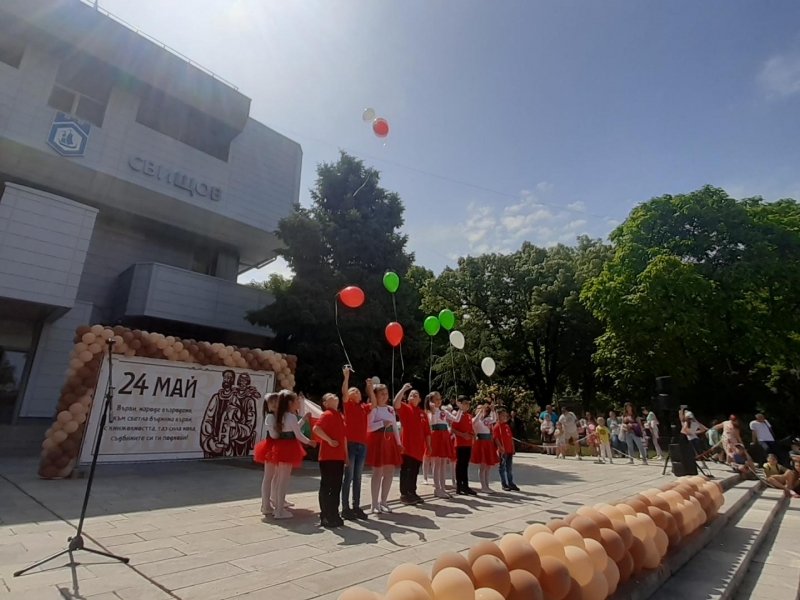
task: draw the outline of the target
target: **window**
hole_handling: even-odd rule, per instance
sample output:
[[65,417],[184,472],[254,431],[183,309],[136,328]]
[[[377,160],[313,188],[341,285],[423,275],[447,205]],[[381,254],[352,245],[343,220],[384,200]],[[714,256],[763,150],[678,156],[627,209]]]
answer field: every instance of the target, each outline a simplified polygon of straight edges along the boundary
[[64,60],[61,64],[48,103],[51,107],[98,126],[102,126],[106,108],[116,76],[114,69],[105,63],[79,53]]
[[157,90],[149,89],[147,94],[141,100],[136,118],[137,122],[214,157],[227,162],[231,143],[238,132],[217,120],[188,105]]
[[217,256],[216,252],[198,249],[194,252],[191,271],[202,274],[212,276],[216,275],[216,270]]

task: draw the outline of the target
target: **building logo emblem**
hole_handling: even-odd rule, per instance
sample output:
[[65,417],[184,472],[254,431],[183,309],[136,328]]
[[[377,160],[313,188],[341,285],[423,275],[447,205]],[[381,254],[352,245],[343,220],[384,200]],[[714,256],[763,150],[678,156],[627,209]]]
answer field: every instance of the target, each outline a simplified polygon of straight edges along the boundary
[[73,118],[59,111],[56,114],[47,139],[47,144],[62,156],[67,157],[79,157],[84,155],[91,128],[90,124]]

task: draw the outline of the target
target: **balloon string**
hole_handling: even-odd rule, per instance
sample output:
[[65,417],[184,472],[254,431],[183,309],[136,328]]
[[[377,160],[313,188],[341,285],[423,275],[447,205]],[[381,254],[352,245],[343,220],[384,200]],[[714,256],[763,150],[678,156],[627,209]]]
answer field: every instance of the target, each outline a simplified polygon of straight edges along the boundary
[[[404,374],[405,370],[404,359],[402,349],[402,340],[399,345],[400,358],[401,366],[401,380],[404,380]],[[397,311],[395,298],[395,294],[391,293],[392,300],[394,312],[395,322],[399,322]]]
[[450,345],[450,351],[452,368],[453,372],[454,382],[455,397],[458,398],[457,383],[455,366],[455,362],[452,345]]
[[433,355],[433,336],[431,336],[430,341],[430,351],[429,374],[429,392],[433,391],[432,390],[432,377]]
[[395,349],[393,345],[392,350],[392,358],[391,381],[391,390],[392,398],[394,398],[395,394]]
[[338,316],[338,294],[334,297],[335,319],[335,323],[337,332],[344,355],[348,365],[351,367],[351,371],[355,372],[352,368],[352,363],[347,353],[346,349],[341,333],[339,325]]
[[368,176],[364,182],[353,195],[354,198],[364,187],[370,179],[373,173],[371,169],[368,175]]
[[477,388],[479,382],[478,381],[470,362],[466,356],[466,354],[462,349],[462,353],[464,357],[465,362],[467,365],[469,369]]

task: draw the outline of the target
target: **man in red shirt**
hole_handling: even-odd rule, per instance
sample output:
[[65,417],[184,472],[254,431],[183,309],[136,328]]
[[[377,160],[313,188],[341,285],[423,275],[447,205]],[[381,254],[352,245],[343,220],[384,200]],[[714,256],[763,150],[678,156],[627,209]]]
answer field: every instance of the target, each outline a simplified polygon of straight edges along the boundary
[[323,398],[323,407],[326,409],[318,419],[313,429],[313,433],[321,440],[318,459],[321,477],[320,483],[319,498],[321,525],[326,528],[342,526],[344,524],[339,512],[339,503],[345,466],[348,460],[347,455],[347,441],[345,433],[345,421],[342,414],[338,409],[339,399],[336,395],[328,393]]
[[430,426],[426,412],[420,405],[421,397],[417,390],[411,390],[407,403],[403,401],[405,394],[411,388],[411,384],[405,384],[394,400],[394,408],[400,420],[402,441],[402,464],[400,470],[400,483],[401,501],[405,504],[416,504],[423,503],[423,499],[417,494],[417,480],[424,455],[426,450],[431,451],[431,441]]
[[[351,370],[348,364],[343,370],[343,380],[342,393],[347,442],[348,464],[345,471],[342,489],[342,518],[350,520],[360,519],[366,520],[367,516],[360,506],[362,479],[362,474],[367,452],[367,418],[372,407],[371,403],[363,403],[360,390],[356,387],[349,387],[349,377]],[[365,382],[368,394],[373,382],[369,379]],[[350,491],[352,485],[352,509],[350,502]]]
[[473,416],[469,413],[470,405],[470,400],[465,396],[460,396],[458,400],[460,410],[463,412],[460,420],[451,424],[451,429],[455,435],[456,449],[456,480],[457,494],[462,495],[477,495],[477,493],[469,487],[468,480],[468,473],[473,441],[475,437],[472,420]]
[[499,421],[495,426],[493,430],[493,437],[497,446],[500,459],[499,470],[501,479],[502,489],[506,491],[520,491],[518,487],[514,484],[512,466],[513,468],[513,456],[515,452],[512,429],[508,422],[509,418],[508,412],[504,408],[500,408],[497,412]]

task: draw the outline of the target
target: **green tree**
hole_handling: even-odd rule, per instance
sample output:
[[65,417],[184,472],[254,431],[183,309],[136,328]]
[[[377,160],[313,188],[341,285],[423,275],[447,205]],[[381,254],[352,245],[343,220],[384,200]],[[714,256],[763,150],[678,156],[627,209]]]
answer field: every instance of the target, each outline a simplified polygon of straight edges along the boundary
[[[413,374],[418,353],[413,351],[420,335],[412,324],[419,322],[419,292],[412,286],[425,280],[425,270],[412,269],[413,255],[406,251],[407,237],[400,233],[404,209],[400,196],[379,186],[380,173],[342,151],[337,162],[318,165],[316,185],[311,191],[311,208],[300,207],[279,223],[278,236],[285,246],[279,251],[295,274],[291,281],[276,279],[266,284],[275,296],[275,302],[249,315],[251,322],[271,328],[275,333],[275,347],[298,356],[297,387],[319,393],[339,390],[341,383],[341,368],[346,361],[335,327],[335,295],[347,285],[356,285],[364,291],[366,299],[361,307],[353,309],[338,305],[340,330],[354,369],[356,383],[375,375],[389,383],[392,351],[383,334],[385,326],[395,319],[391,295],[382,287],[382,277],[386,270],[393,270],[401,276],[401,284],[396,296],[398,321],[404,326],[407,372]],[[400,376],[399,358],[395,376]]]
[[641,398],[650,396],[656,376],[671,375],[684,400],[709,415],[733,411],[751,412],[757,403],[774,402],[775,395],[767,387],[775,367],[793,368],[800,358],[797,334],[800,320],[800,208],[792,199],[767,204],[760,198],[733,200],[723,190],[708,186],[689,194],[657,197],[636,207],[610,237],[615,246],[613,256],[599,276],[586,283],[582,298],[596,317],[601,320],[606,330],[598,339],[597,362],[601,371],[611,376],[619,391]]
[[[497,376],[512,385],[523,386],[531,390],[537,403],[542,406],[552,402],[557,392],[571,390],[582,394],[586,403],[592,405],[596,388],[591,360],[594,349],[594,339],[601,334],[599,323],[580,302],[579,295],[584,281],[600,272],[608,254],[608,248],[599,241],[581,237],[576,246],[559,245],[552,248],[540,248],[526,242],[518,251],[508,255],[490,254],[460,259],[456,269],[447,269],[423,289],[423,308],[432,313],[447,306],[457,313],[458,327],[467,338],[463,366],[456,369],[456,382],[473,393],[478,382],[469,378],[467,365],[479,365],[483,356],[492,356],[498,364]],[[437,348],[437,382],[453,382],[451,360],[444,338]]]

